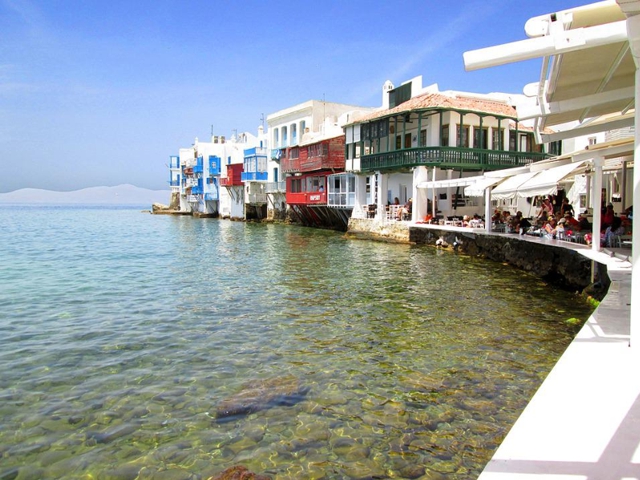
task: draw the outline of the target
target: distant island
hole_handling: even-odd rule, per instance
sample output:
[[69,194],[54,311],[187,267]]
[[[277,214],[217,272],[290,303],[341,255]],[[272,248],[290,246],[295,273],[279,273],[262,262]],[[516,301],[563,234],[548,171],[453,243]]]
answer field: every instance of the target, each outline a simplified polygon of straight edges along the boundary
[[167,190],[152,190],[141,188],[128,184],[118,186],[108,187],[104,186],[87,188],[75,191],[63,192],[40,189],[27,188],[5,193],[0,193],[0,204],[104,204],[127,205],[146,205],[150,207],[154,203],[169,204],[171,192]]

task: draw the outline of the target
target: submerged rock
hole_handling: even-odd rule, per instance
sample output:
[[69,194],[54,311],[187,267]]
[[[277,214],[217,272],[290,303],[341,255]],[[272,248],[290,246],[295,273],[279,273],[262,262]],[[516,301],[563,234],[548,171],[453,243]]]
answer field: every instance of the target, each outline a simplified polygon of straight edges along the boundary
[[305,387],[295,376],[287,376],[253,381],[245,384],[240,392],[222,401],[216,408],[215,417],[219,419],[232,416],[243,415],[275,406],[289,406],[301,401],[308,391],[308,387]]
[[234,466],[229,468],[228,468],[216,476],[215,477],[211,477],[207,480],[271,480],[271,477],[262,475],[256,474],[250,471],[246,467],[240,466]]

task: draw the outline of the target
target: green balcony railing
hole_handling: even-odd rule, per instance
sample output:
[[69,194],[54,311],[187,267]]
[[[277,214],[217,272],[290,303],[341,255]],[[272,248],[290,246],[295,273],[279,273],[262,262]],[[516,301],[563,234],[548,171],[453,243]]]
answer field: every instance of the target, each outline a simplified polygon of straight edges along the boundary
[[481,170],[495,170],[513,167],[524,166],[536,161],[551,157],[545,153],[520,152],[451,147],[420,147],[368,155],[361,157],[361,171],[393,170],[418,166],[435,166],[443,168],[459,168]]

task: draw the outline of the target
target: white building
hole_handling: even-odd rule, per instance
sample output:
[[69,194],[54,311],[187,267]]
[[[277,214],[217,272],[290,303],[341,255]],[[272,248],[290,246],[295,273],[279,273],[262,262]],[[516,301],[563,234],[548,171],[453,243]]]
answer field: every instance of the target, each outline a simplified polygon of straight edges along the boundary
[[[286,218],[286,203],[285,180],[287,173],[282,170],[280,163],[280,158],[291,158],[291,152],[295,155],[296,147],[313,143],[337,136],[343,135],[342,126],[365,114],[372,112],[371,108],[314,100],[309,101],[272,113],[267,116],[270,157],[269,187],[267,192],[269,196],[268,217]],[[292,175],[306,173],[302,170],[292,170],[287,174]]]

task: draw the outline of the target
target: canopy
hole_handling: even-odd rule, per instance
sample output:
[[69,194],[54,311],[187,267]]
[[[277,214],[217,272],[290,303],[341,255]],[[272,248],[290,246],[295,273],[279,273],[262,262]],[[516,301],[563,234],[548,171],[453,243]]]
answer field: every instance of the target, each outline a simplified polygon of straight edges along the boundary
[[428,181],[424,181],[418,184],[417,183],[417,188],[446,188],[462,186],[467,186],[473,184],[477,181],[483,178],[483,176],[475,176],[471,177],[465,177],[461,178],[444,180]]
[[535,176],[527,180],[517,188],[517,196],[522,197],[529,197],[547,195],[553,195],[557,193],[558,183],[565,178],[575,172],[584,162],[576,162],[555,167],[538,172]]
[[535,176],[539,172],[529,172],[518,174],[508,178],[494,189],[491,195],[493,199],[512,199],[516,197],[517,189],[528,180]]
[[501,182],[503,178],[482,177],[473,184],[466,187],[464,191],[465,195],[469,197],[480,197],[484,196],[486,188],[491,187]]

